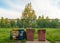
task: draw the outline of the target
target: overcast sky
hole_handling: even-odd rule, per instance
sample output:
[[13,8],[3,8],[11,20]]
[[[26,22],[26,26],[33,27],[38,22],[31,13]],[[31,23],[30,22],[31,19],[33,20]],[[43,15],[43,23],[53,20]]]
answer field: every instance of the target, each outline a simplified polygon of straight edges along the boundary
[[60,19],[60,0],[0,0],[0,19],[1,17],[8,18],[15,18],[13,19],[17,18],[21,18],[21,15],[24,9],[25,5],[29,3],[30,1],[32,5],[32,7],[35,11],[37,17],[40,16],[44,15],[45,17],[48,16],[49,16],[49,18],[53,19],[57,18]]

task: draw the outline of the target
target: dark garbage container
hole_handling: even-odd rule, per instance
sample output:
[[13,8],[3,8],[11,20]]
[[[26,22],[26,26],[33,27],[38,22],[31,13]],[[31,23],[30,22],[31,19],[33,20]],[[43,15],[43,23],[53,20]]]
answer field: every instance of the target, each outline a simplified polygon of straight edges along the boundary
[[26,38],[26,32],[23,30],[17,30],[19,31],[18,35],[18,39],[21,40],[27,39]]
[[26,32],[27,40],[30,41],[34,41],[34,30],[32,29],[27,29]]
[[46,30],[38,30],[38,40],[41,41],[45,41],[46,39]]
[[10,33],[10,39],[18,39],[18,30],[12,30]]
[[10,31],[10,39],[12,39],[12,31]]

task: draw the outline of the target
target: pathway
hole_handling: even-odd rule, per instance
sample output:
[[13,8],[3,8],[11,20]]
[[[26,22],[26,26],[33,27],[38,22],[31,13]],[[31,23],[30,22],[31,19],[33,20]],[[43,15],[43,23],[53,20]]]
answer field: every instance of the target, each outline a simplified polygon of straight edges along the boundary
[[26,41],[26,43],[50,43],[50,42],[46,40],[47,41]]

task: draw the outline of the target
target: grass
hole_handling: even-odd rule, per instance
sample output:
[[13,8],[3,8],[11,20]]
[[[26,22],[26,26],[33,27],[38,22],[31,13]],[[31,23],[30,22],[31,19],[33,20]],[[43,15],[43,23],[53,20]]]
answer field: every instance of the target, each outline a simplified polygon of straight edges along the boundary
[[[50,41],[52,42],[50,43],[55,43],[56,40],[60,40],[60,27],[59,29],[57,28],[45,28],[46,30],[46,39]],[[11,43],[17,41],[15,40],[10,40],[10,31],[13,29],[9,28],[0,28],[0,43]],[[38,35],[37,30],[44,29],[42,28],[35,28],[35,33],[34,38],[37,39],[38,39]],[[22,43],[26,42],[24,41],[22,41]]]

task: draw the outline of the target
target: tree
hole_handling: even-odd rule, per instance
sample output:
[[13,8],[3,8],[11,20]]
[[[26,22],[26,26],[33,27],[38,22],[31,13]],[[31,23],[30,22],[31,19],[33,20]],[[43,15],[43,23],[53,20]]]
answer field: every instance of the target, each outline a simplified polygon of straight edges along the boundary
[[42,15],[41,19],[44,19],[44,15]]
[[52,19],[51,26],[53,28],[57,28],[59,24],[58,19],[54,19],[53,21]]
[[28,26],[32,26],[32,24],[36,19],[35,11],[32,9],[31,4],[32,3],[28,3],[25,7],[25,8],[22,14],[22,19],[25,19],[23,21],[25,25],[26,23],[26,28]]
[[8,18],[5,18],[5,26],[6,28],[10,28],[11,26],[9,20],[8,22]]
[[37,20],[37,27],[42,28],[48,28],[49,26],[50,20],[48,16],[47,16],[45,20],[43,15],[41,16],[39,16]]
[[16,21],[13,20],[15,19],[11,19],[10,22],[11,27],[14,28],[16,27]]
[[23,27],[22,22],[22,20],[18,18],[16,24],[18,28],[22,28]]
[[1,23],[0,21],[1,27],[2,28],[6,27],[5,26],[5,21],[3,17],[1,17]]
[[39,16],[37,20],[37,27],[39,28],[43,28],[44,26],[44,21],[45,23],[44,19],[45,21],[44,16]]
[[50,18],[47,16],[45,20],[45,27],[48,28],[50,27]]
[[39,15],[38,20],[41,20],[43,18],[40,16]]
[[60,23],[59,21],[58,28],[60,28]]

